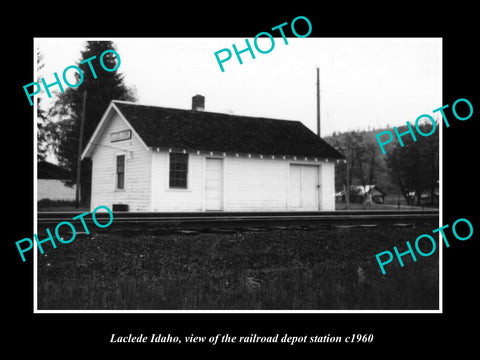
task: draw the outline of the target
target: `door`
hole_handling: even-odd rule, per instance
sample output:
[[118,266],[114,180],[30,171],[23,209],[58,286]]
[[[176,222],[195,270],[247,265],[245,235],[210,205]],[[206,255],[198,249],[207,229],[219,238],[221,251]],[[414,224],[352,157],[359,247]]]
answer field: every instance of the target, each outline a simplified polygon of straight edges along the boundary
[[207,158],[205,168],[205,210],[209,211],[222,210],[223,208],[223,159]]
[[318,191],[317,184],[318,186],[318,166],[302,166],[302,171],[301,194],[301,207],[306,210],[314,210],[318,209],[317,203]]
[[309,210],[318,210],[319,198],[318,200],[319,192],[319,167],[314,165],[306,165],[290,164],[289,185],[289,209],[308,211]]

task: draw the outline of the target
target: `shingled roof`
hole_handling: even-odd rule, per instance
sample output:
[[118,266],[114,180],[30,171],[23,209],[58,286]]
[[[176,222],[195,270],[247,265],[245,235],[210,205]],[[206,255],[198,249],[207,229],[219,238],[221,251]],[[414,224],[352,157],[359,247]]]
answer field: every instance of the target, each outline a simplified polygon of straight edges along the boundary
[[298,121],[279,120],[267,118],[241,116],[210,112],[169,108],[114,101],[115,106],[132,126],[148,147],[153,147],[208,151],[247,153],[269,155],[283,155],[313,157],[335,159],[344,159],[342,155]]

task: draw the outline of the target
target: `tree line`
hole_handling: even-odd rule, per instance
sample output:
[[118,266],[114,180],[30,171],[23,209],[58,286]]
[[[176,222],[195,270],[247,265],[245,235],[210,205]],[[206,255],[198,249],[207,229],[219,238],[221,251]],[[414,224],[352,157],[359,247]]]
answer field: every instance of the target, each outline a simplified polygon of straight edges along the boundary
[[[352,185],[376,185],[383,189],[401,193],[408,205],[420,205],[431,204],[436,201],[439,177],[439,131],[435,131],[431,136],[418,138],[416,142],[410,137],[405,135],[402,139],[404,144],[403,148],[397,143],[383,156],[374,137],[376,131],[351,131],[343,133],[335,133],[324,140],[341,152],[345,156],[347,161],[338,163],[335,170],[336,184],[336,191],[344,190],[349,188],[352,193]],[[419,125],[423,133],[427,133],[431,131],[433,125],[429,123]],[[406,125],[398,127],[398,131],[402,133],[408,129]]]

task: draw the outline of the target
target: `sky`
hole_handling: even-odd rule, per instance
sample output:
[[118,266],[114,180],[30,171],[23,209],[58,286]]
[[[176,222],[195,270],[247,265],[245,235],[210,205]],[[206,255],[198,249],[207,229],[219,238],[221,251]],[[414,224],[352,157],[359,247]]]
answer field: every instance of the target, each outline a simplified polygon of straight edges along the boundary
[[[320,69],[321,136],[327,136],[335,132],[403,125],[408,121],[413,123],[420,114],[432,114],[432,110],[442,106],[442,39],[436,38],[287,38],[288,44],[280,37],[274,39],[274,49],[266,54],[261,54],[254,48],[253,39],[249,39],[255,55],[254,60],[248,52],[240,54],[244,64],[239,64],[232,47],[234,43],[240,51],[246,47],[245,38],[36,38],[34,45],[43,54],[45,67],[37,75],[48,83],[54,81],[54,71],[60,76],[68,65],[79,64],[86,40],[112,40],[122,61],[118,71],[124,74],[126,85],[136,87],[138,103],[190,110],[192,96],[200,94],[205,96],[205,111],[300,121],[316,133],[316,67]],[[214,53],[225,48],[230,49],[233,58],[223,63],[225,71],[221,72]],[[257,45],[264,50],[271,46],[270,39],[262,37]],[[53,93],[51,101],[44,101],[47,108],[57,95]],[[43,90],[39,96],[47,98]],[[99,63],[94,68],[101,70]]]

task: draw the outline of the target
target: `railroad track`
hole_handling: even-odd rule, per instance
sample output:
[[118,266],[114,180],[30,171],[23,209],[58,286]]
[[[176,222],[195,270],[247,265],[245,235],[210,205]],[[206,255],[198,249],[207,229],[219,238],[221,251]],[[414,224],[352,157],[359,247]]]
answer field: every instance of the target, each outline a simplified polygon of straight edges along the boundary
[[[413,226],[423,224],[437,225],[439,221],[439,212],[435,210],[407,210],[395,211],[373,210],[364,210],[360,211],[329,211],[307,212],[234,212],[176,213],[128,212],[113,212],[114,218],[112,225],[106,230],[153,231],[199,232],[212,231],[262,231],[273,229],[302,228],[308,229],[333,227],[376,226]],[[38,230],[54,226],[63,221],[69,221],[81,227],[80,220],[71,220],[80,212],[38,212]],[[108,218],[107,214],[96,213],[96,219],[101,223],[103,218]],[[84,217],[86,224],[94,222],[90,215]]]

